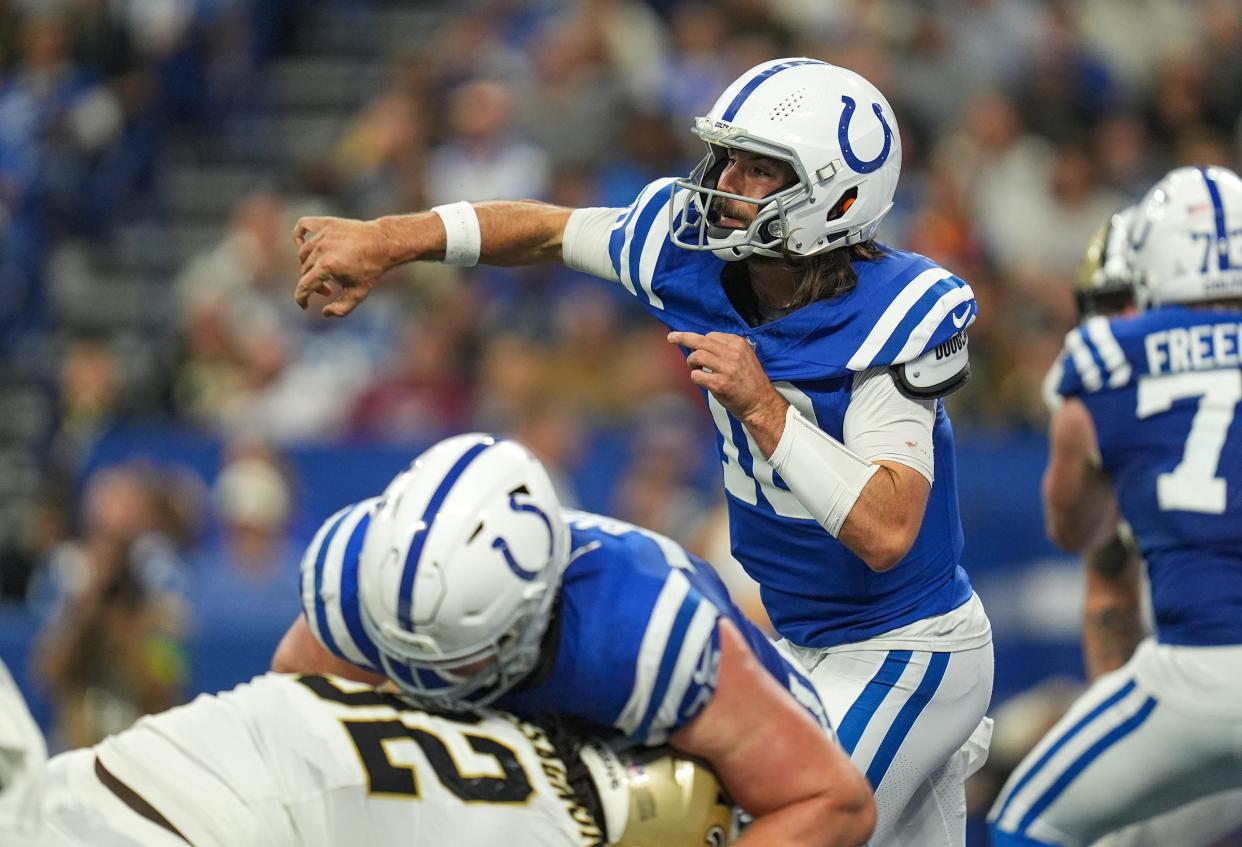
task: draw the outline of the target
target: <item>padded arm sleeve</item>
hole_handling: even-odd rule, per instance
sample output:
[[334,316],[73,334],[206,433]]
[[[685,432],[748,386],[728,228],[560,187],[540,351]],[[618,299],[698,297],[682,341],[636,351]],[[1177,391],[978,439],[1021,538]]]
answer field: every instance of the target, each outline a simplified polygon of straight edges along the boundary
[[862,458],[803,416],[791,404],[787,411],[784,432],[768,462],[778,473],[808,512],[834,537],[838,537],[844,523],[866,484],[879,467]]

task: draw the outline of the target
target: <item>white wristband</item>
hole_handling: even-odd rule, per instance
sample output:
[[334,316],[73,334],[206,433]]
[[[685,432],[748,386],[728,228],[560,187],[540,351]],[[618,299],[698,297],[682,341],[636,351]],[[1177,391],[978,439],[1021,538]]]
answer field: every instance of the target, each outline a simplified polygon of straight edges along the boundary
[[446,232],[446,240],[444,264],[468,267],[477,266],[481,251],[481,231],[476,211],[471,203],[463,201],[434,207],[430,210],[441,218]]
[[787,412],[783,434],[768,463],[777,471],[798,500],[831,535],[838,536],[845,521],[869,479],[878,470],[878,466],[866,461],[806,419],[791,405]]

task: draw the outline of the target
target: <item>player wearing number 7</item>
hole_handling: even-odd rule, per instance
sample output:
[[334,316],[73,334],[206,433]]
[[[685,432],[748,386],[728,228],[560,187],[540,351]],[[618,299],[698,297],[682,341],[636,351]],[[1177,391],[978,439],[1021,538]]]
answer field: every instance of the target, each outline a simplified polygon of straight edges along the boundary
[[708,153],[688,178],[652,182],[628,208],[564,209],[531,202],[455,204],[425,213],[362,221],[305,217],[294,230],[303,272],[295,297],[304,308],[312,294],[332,296],[323,313],[342,317],[358,305],[384,270],[407,261],[510,264],[556,261],[620,284],[671,330],[670,341],[684,347],[717,427],[734,555],[760,584],[768,614],[826,697],[825,704],[852,759],[874,788],[879,817],[872,845],[961,845],[964,841],[964,779],[986,751],[993,670],[990,625],[960,563],[963,539],[958,510],[953,435],[941,399],[967,379],[966,330],[978,311],[969,285],[922,256],[890,249],[872,240],[893,199],[901,164],[900,139],[892,109],[876,87],[849,70],[804,57],[764,62],[740,76],[693,127]]
[[1044,494],[1050,536],[1067,550],[1089,549],[1110,536],[1122,515],[1129,523],[1148,567],[1157,630],[1123,667],[1100,678],[1016,769],[989,816],[996,845],[1087,845],[1108,833],[1214,793],[1242,787],[1242,569],[1242,424],[1236,416],[1242,385],[1242,179],[1228,169],[1211,167],[1174,169],[1140,201],[1128,231],[1141,314],[1125,319],[1090,318],[1068,335],[1058,391],[1065,401],[1053,416]]

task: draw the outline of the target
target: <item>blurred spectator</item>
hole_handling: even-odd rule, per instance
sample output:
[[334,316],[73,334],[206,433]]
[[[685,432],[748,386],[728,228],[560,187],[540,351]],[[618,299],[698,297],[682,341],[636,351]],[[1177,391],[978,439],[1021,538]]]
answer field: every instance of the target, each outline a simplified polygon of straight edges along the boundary
[[53,554],[39,594],[52,598],[52,610],[39,636],[38,675],[56,703],[55,740],[60,747],[94,744],[104,736],[125,729],[140,715],[168,708],[180,701],[185,669],[180,643],[185,621],[183,565],[172,544],[179,528],[163,506],[171,493],[150,470],[124,467],[101,470],[89,480],[84,496],[84,530],[81,540],[62,543]]
[[381,309],[358,320],[326,326],[309,314],[299,323],[299,313],[289,307],[288,291],[298,274],[297,256],[287,238],[293,220],[281,198],[266,191],[244,197],[234,209],[230,228],[219,244],[193,257],[175,281],[183,323],[183,359],[175,379],[174,402],[184,417],[230,433],[282,441],[315,438],[345,430],[352,398],[366,389],[376,358],[389,352],[391,335],[387,328],[392,317]]
[[60,447],[64,457],[73,463],[80,458],[83,450],[109,426],[116,422],[123,410],[123,381],[118,362],[105,343],[95,339],[84,338],[70,342],[63,357],[60,376],[61,412]]
[[636,410],[628,440],[632,457],[616,487],[615,501],[609,512],[623,519],[666,535],[682,543],[691,543],[699,534],[712,499],[696,483],[696,477],[702,466],[704,452],[696,447],[703,443],[702,418],[687,398],[665,395],[651,400]]
[[428,161],[428,200],[431,205],[466,200],[543,198],[548,193],[550,182],[549,157],[542,150],[516,136],[512,128],[513,92],[499,81],[480,80],[465,84],[453,93],[449,99],[447,120],[448,134],[444,143],[433,150]]
[[542,397],[535,400],[521,412],[511,436],[530,449],[547,470],[561,504],[568,508],[579,508],[581,504],[573,477],[584,449],[587,427],[582,408],[563,397]]
[[422,314],[409,320],[403,339],[387,373],[383,374],[357,398],[350,413],[349,430],[352,435],[385,441],[430,442],[451,432],[468,429],[473,407],[472,375],[467,369],[461,336],[455,337],[452,326],[431,315]]
[[1095,126],[1091,143],[1093,159],[1101,169],[1100,177],[1104,184],[1119,191],[1131,200],[1136,200],[1167,170],[1166,163],[1158,160],[1147,125],[1136,115],[1126,112],[1116,112],[1105,117]]
[[302,549],[287,534],[293,504],[290,486],[275,457],[262,446],[248,444],[235,447],[212,487],[212,503],[221,528],[217,540],[199,549],[194,558],[194,603],[204,627],[284,627],[299,614],[298,568]]
[[255,192],[240,199],[233,210],[227,232],[218,244],[194,256],[178,275],[174,285],[182,315],[189,316],[213,302],[228,303],[234,311],[244,312],[253,298],[270,299],[284,305],[290,280],[296,280],[298,268],[296,253],[291,249],[288,237],[291,224],[283,199],[273,192]]
[[706,114],[719,95],[733,80],[732,69],[724,57],[724,44],[728,29],[727,23],[711,4],[700,2],[679,3],[673,9],[670,23],[673,43],[662,85],[661,107],[668,120],[688,125],[692,117]]
[[601,65],[601,48],[591,29],[581,17],[553,21],[538,37],[532,51],[533,79],[528,89],[518,89],[518,122],[525,136],[546,153],[555,168],[578,167],[595,164],[615,146],[628,106],[620,82]]
[[428,101],[429,79],[418,62],[406,61],[393,65],[389,86],[351,121],[330,154],[330,167],[348,208],[362,217],[378,216],[397,209],[426,207],[425,175],[431,119]]

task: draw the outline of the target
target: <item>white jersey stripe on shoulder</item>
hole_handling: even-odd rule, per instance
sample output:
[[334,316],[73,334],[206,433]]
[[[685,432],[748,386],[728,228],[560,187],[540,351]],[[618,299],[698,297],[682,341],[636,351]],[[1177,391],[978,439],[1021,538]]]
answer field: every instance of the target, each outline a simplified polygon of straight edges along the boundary
[[326,618],[333,640],[346,659],[358,665],[370,666],[371,662],[363,653],[352,638],[341,609],[341,582],[346,548],[359,523],[368,516],[368,509],[360,505],[344,520],[329,545],[328,553],[324,563],[321,593],[325,606]]
[[630,271],[630,257],[633,246],[635,229],[647,206],[664,186],[662,180],[646,186],[634,203],[634,211],[626,225],[619,260],[619,274],[621,282],[632,294],[636,294],[636,287]]
[[639,271],[639,282],[647,295],[652,306],[663,310],[663,301],[653,290],[655,270],[662,250],[668,240],[668,228],[666,224],[670,214],[669,205],[675,203],[672,214],[678,214],[684,209],[689,197],[690,192],[680,192],[664,201],[649,228],[640,258]]
[[847,364],[848,369],[855,371],[865,370],[884,346],[893,332],[916,302],[936,283],[951,276],[950,271],[937,267],[924,271],[911,280],[893,300],[873,327],[864,341]]
[[652,610],[640,647],[636,663],[633,689],[616,723],[617,727],[627,734],[632,734],[639,726],[647,712],[655,683],[670,633],[679,610],[690,589],[689,581],[681,571],[671,571]]
[[1080,329],[1075,328],[1068,333],[1066,339],[1066,347],[1081,378],[1084,388],[1089,391],[1096,391],[1102,387],[1102,376],[1091,352],[1083,338]]
[[1087,333],[1099,352],[1104,365],[1109,371],[1108,385],[1111,389],[1125,385],[1131,377],[1131,367],[1113,333],[1108,319],[1103,316],[1096,316],[1089,319],[1085,325]]
[[963,303],[974,299],[973,291],[967,283],[942,295],[913,330],[896,358],[896,363],[906,362],[923,354],[935,330],[950,312]]
[[696,674],[701,672],[699,665],[700,659],[720,616],[720,612],[710,603],[705,600],[700,602],[694,613],[681,645],[674,670],[664,697],[660,704],[647,743],[661,743],[667,736],[667,729],[676,723],[680,705]]

